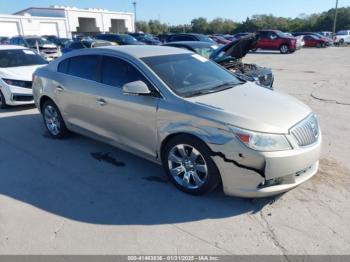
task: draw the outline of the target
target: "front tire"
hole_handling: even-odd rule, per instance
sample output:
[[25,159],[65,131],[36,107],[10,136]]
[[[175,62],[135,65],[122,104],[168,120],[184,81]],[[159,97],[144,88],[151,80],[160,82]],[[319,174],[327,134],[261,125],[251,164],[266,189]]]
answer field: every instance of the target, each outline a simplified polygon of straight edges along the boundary
[[9,106],[7,106],[5,98],[2,92],[1,91],[0,89],[0,109],[5,109]]
[[49,133],[53,138],[60,139],[66,137],[68,134],[68,129],[67,129],[61,114],[58,108],[53,101],[49,100],[44,103],[44,104],[42,108],[42,113],[44,121],[45,126]]
[[209,192],[215,189],[220,182],[220,174],[211,156],[211,152],[207,145],[200,140],[188,135],[179,135],[169,141],[165,146],[162,153],[162,163],[168,175],[175,186],[182,191],[194,195],[201,195]]
[[285,44],[284,44],[280,46],[280,53],[283,54],[288,54],[289,52],[289,46]]

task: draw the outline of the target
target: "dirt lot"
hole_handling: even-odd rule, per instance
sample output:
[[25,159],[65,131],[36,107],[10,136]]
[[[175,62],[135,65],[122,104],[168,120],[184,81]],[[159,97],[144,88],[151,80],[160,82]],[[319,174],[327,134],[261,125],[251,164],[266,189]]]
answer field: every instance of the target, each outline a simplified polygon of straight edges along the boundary
[[350,146],[350,48],[330,48],[326,49],[306,49],[291,55],[281,55],[277,53],[251,54],[244,60],[273,68],[276,78],[275,84],[276,90],[288,93],[300,99],[313,108],[320,118],[323,131],[324,141],[320,172],[313,179],[294,190],[276,198],[253,200],[227,197],[219,190],[203,197],[192,197],[177,191],[165,178],[161,167],[101,143],[76,135],[64,141],[51,140],[45,131],[38,111],[31,107],[11,109],[0,113],[0,254],[206,254],[350,254],[350,248]]

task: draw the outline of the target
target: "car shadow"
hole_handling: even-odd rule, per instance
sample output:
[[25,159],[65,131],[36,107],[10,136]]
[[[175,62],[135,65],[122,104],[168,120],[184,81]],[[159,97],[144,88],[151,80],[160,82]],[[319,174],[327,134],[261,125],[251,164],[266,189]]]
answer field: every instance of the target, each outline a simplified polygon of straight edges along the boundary
[[36,108],[36,107],[33,103],[32,105],[28,105],[14,106],[6,106],[8,107],[4,109],[0,109],[0,115],[1,113],[12,112],[18,112],[27,110]]
[[263,50],[259,51],[260,50],[253,52],[254,51],[250,51],[249,54],[256,55],[265,55],[269,54],[276,55],[284,55],[286,54],[281,54],[280,51],[261,51]]
[[180,192],[172,185],[164,174],[163,169],[158,165],[105,144],[79,135],[73,135],[64,140],[51,139],[44,129],[40,115],[36,113],[31,113],[25,115],[5,117],[0,117],[0,194],[28,204],[45,211],[70,219],[88,223],[114,225],[147,225],[177,223],[238,216],[244,214],[258,212],[265,206],[279,198],[270,198],[251,200],[225,196],[220,188],[209,194],[197,197]]

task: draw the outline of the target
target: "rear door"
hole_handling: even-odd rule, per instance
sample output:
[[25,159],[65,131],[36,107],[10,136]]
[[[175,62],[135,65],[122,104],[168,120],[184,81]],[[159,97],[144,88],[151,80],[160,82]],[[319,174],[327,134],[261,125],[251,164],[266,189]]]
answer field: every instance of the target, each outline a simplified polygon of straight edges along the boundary
[[269,45],[268,32],[262,31],[260,31],[259,34],[259,38],[256,48],[267,49],[269,48],[268,43]]
[[99,112],[96,111],[96,98],[98,95],[98,69],[101,57],[96,55],[83,55],[81,56],[77,56],[64,60],[59,64],[58,69],[59,74],[53,84],[56,94],[56,101],[66,122],[74,128],[99,133],[101,129],[99,125]]
[[312,47],[313,45],[313,40],[312,42],[313,38],[311,36],[307,35],[305,36],[303,37],[305,38],[303,38],[305,42],[305,46],[308,47]]

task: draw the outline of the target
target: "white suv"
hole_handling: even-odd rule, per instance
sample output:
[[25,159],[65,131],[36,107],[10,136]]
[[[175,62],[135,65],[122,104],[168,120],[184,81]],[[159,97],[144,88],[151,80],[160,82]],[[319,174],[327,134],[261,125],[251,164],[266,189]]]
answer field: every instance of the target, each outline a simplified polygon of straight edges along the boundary
[[350,44],[350,30],[341,30],[343,31],[339,31],[336,35],[334,39],[334,43],[337,44]]

